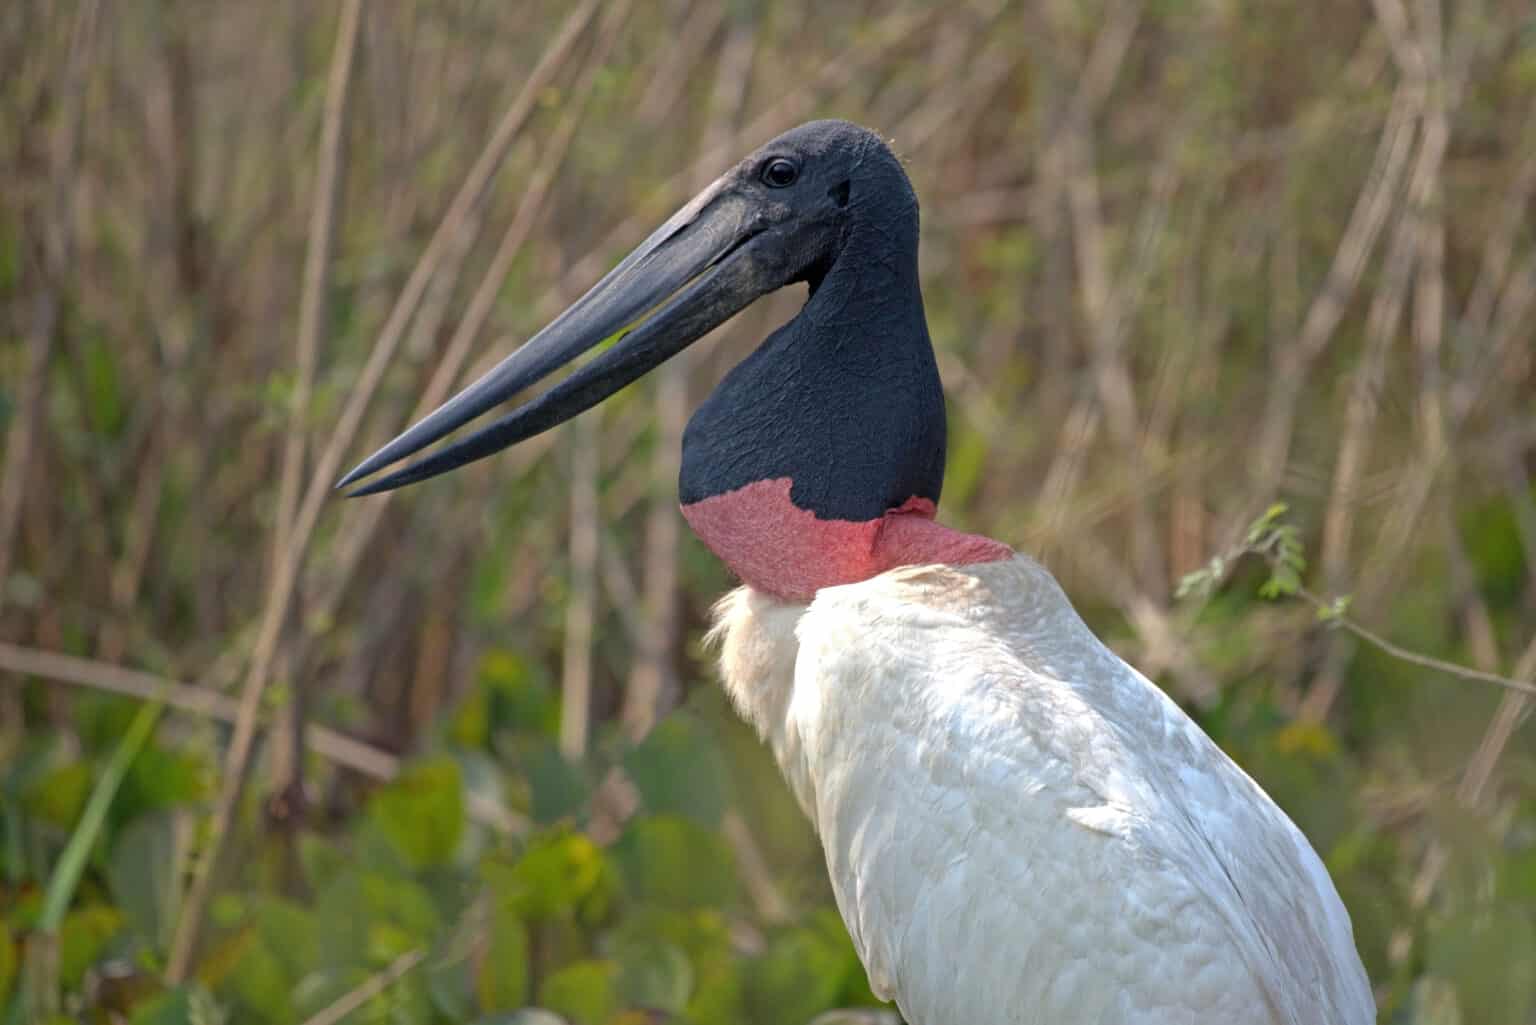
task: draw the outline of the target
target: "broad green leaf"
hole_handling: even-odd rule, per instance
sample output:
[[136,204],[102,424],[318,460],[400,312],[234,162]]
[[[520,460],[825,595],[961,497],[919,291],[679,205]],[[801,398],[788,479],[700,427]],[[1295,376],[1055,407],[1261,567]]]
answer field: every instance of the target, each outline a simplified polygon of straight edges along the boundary
[[57,767],[37,776],[27,788],[23,801],[28,812],[58,827],[67,829],[73,825],[79,817],[89,795],[91,786],[91,765],[82,760]]
[[481,1009],[485,1011],[511,1011],[524,1004],[528,996],[528,972],[529,944],[527,927],[509,902],[497,901],[492,907],[485,953],[476,969],[475,990]]
[[530,745],[531,749],[521,761],[531,794],[531,815],[536,823],[548,825],[577,816],[587,807],[592,791],[592,785],[583,766],[567,760],[553,741],[537,741]]
[[746,970],[746,998],[755,1021],[808,1021],[822,1011],[863,1002],[872,1002],[862,968],[836,914],[817,913],[806,924],[781,931],[772,938],[767,951]]
[[659,815],[634,819],[614,849],[617,862],[630,890],[643,899],[674,907],[733,906],[738,893],[732,854],[721,837],[689,820],[675,816]]
[[630,943],[616,952],[615,957],[620,967],[618,993],[624,1005],[679,1014],[686,1008],[694,986],[694,972],[688,956],[673,944],[655,941],[647,943]]
[[746,996],[755,1020],[762,1022],[779,1021],[807,1022],[818,1013],[835,1005],[841,984],[841,958],[809,930],[795,930],[775,938],[765,956],[759,958],[747,975]]
[[297,980],[292,977],[277,953],[263,937],[246,947],[229,976],[229,992],[258,1020],[272,1025],[299,1020],[293,1005],[293,990]]
[[473,956],[458,956],[457,951],[448,956],[431,956],[416,970],[425,981],[427,996],[438,1018],[451,1022],[467,1022],[474,1017],[480,1005],[476,991],[477,975],[482,966],[478,952]]
[[8,926],[4,921],[0,921],[0,1007],[4,1007],[7,1003],[18,966],[18,951]]
[[670,814],[686,817],[710,829],[718,826],[728,800],[726,767],[717,744],[697,717],[686,712],[679,712],[662,721],[625,760],[626,769],[640,793],[644,808],[653,814]]
[[560,712],[558,698],[537,666],[515,653],[505,649],[493,649],[482,658],[479,677],[480,690],[485,700],[485,727],[493,739],[502,730],[520,734],[553,737],[558,730]]
[[314,915],[318,962],[336,976],[355,971],[380,969],[405,951],[434,942],[443,918],[427,890],[413,879],[368,871],[351,871],[331,883],[319,896]]
[[59,977],[66,988],[79,987],[87,969],[97,961],[107,943],[123,926],[123,915],[116,908],[106,905],[91,905],[68,912],[59,928]]
[[138,817],[121,831],[114,843],[106,865],[106,873],[114,900],[125,913],[129,927],[158,947],[165,945],[174,924],[185,853],[181,831],[173,813],[160,812]]
[[619,971],[618,966],[609,961],[587,960],[573,963],[552,974],[540,988],[540,1004],[567,1018],[575,1025],[604,1025],[620,1007],[616,986]]
[[150,742],[132,761],[123,781],[121,792],[113,810],[113,823],[125,823],[150,812],[195,802],[208,796],[210,777],[207,765],[203,758],[189,751],[174,751]]
[[298,838],[298,851],[306,883],[317,892],[321,890],[342,873],[351,864],[351,859],[339,846],[323,836],[304,831]]
[[457,851],[464,824],[464,803],[461,771],[454,759],[443,756],[413,763],[396,779],[375,793],[368,802],[367,815],[416,870],[448,865]]
[[224,1020],[224,1014],[211,996],[201,987],[194,984],[172,989],[153,998],[136,1008],[130,1019],[130,1025],[220,1025]]
[[251,946],[259,941],[255,927],[246,926],[217,939],[200,959],[197,968],[197,977],[200,982],[211,989],[221,991]]
[[615,927],[613,938],[622,963],[626,950],[653,945],[673,946],[687,958],[693,977],[693,987],[682,1016],[691,1025],[736,1025],[744,1019],[741,1002],[741,986],[729,923],[719,911],[711,908],[688,909],[632,904]]
[[320,915],[315,909],[293,900],[279,897],[263,897],[255,909],[255,920],[262,937],[277,950],[281,951],[286,962],[296,970],[301,970],[314,961],[319,952],[318,928],[320,924]]
[[495,899],[510,906],[518,915],[531,922],[555,919],[576,919],[594,921],[604,915],[613,899],[616,880],[605,853],[584,834],[559,831],[535,837],[519,860],[510,866],[503,862],[489,861],[482,865],[482,875],[490,886]]

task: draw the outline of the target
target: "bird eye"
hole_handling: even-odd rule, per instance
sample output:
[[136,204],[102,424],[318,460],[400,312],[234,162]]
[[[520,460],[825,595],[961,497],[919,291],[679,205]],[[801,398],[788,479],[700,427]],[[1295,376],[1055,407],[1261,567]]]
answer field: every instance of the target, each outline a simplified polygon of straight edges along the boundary
[[798,179],[799,169],[794,162],[785,158],[775,158],[766,164],[761,173],[761,178],[764,183],[773,188],[783,188],[791,185]]

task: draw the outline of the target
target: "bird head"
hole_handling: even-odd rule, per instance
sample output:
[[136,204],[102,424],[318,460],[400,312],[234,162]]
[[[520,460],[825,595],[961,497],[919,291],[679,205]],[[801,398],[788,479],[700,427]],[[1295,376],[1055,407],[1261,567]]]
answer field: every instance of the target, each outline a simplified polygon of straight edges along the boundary
[[482,458],[573,418],[673,356],[759,297],[792,283],[807,282],[811,297],[798,315],[775,331],[723,379],[690,420],[684,435],[679,489],[683,513],[696,534],[746,583],[785,600],[806,601],[822,588],[866,579],[900,564],[987,561],[1012,554],[1004,544],[939,528],[933,521],[942,485],[946,434],[944,398],[928,333],[917,273],[918,213],[915,195],[899,162],[877,135],[846,121],[815,121],[786,132],[753,152],[695,196],[567,310],[492,370],[369,457],[339,482],[342,487],[411,456],[613,337],[614,343],[544,392],[489,425],[353,492],[359,495],[399,488]]
[[424,480],[494,453],[575,417],[665,361],[760,297],[795,282],[809,282],[814,289],[835,262],[855,219],[871,208],[859,198],[880,195],[883,221],[910,219],[913,244],[916,236],[916,201],[898,163],[877,135],[849,122],[823,120],[800,125],[763,145],[697,194],[569,308],[497,366],[359,464],[338,483],[341,488],[411,456],[618,334],[616,344],[545,392],[470,435],[409,466],[357,488],[354,496],[380,492]]

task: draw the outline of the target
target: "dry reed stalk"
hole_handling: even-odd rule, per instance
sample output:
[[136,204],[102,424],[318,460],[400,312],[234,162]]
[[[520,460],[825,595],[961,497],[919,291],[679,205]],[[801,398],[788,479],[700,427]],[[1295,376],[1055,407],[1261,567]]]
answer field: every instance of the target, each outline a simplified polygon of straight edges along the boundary
[[41,280],[34,289],[27,333],[27,361],[18,406],[7,432],[4,469],[0,477],[0,610],[4,605],[6,594],[5,582],[9,579],[37,433],[44,418],[45,385],[56,339],[63,285],[69,274],[75,245],[73,218],[84,120],[86,80],[92,69],[99,14],[98,0],[84,0],[76,14],[57,102],[60,127],[54,138],[50,159],[51,185],[41,211],[35,213],[42,242],[39,269]]
[[[282,455],[273,532],[273,565],[288,547],[296,513],[308,439],[311,397],[328,307],[333,253],[344,168],[343,142],[363,6],[361,0],[348,0],[341,11],[328,74],[297,328],[295,379]],[[295,691],[284,709],[285,726],[274,734],[270,757],[270,772],[274,791],[289,788],[297,795],[302,789],[304,703],[301,689]]]
[[1410,91],[1401,85],[1395,93],[1367,179],[1359,194],[1326,276],[1310,305],[1296,340],[1283,340],[1274,350],[1274,369],[1268,385],[1255,462],[1254,497],[1228,532],[1236,537],[1255,511],[1273,502],[1289,455],[1296,412],[1311,366],[1327,347],[1355,292],[1369,256],[1390,212],[1405,175],[1415,133],[1415,109]]
[[[546,199],[569,154],[571,143],[584,115],[607,49],[601,46],[596,57],[590,62],[555,130],[542,149],[535,170],[522,190],[518,206],[427,384],[407,420],[417,422],[446,399],[454,386],[466,377],[462,371],[492,312],[515,259],[520,255],[543,214]],[[322,622],[333,614],[392,502],[393,492],[347,508],[344,512],[337,550],[329,563],[326,586],[315,606]],[[551,436],[530,439],[502,461],[502,469],[515,479],[528,471],[553,445]],[[499,360],[504,354],[498,351],[488,357]]]
[[[232,724],[239,718],[239,703],[209,683],[187,684],[101,661],[0,643],[0,669],[23,677],[28,675],[144,701],[164,700],[166,706],[181,713]],[[305,746],[328,762],[385,783],[399,775],[400,758],[334,729],[310,723],[306,727]],[[466,794],[466,812],[473,821],[505,834],[522,834],[530,827],[521,816],[478,794]]]
[[338,1025],[345,1019],[391,986],[421,963],[428,954],[424,949],[416,948],[399,955],[386,967],[371,975],[357,986],[320,1011],[306,1019],[303,1025]]
[[[630,742],[639,743],[676,703],[680,693],[672,660],[680,641],[681,624],[678,564],[682,525],[674,492],[680,469],[682,438],[688,415],[688,375],[694,362],[692,350],[685,350],[657,369],[654,408],[655,434],[645,487],[651,494],[645,533],[643,592],[639,602],[644,624],[624,693],[619,719]],[[756,47],[756,37],[750,22],[737,20],[729,26],[718,58],[709,103],[710,114],[701,145],[707,150],[734,148],[738,145],[733,128],[742,111]],[[692,185],[701,190],[711,178],[702,168]]]
[[289,612],[303,554],[340,466],[342,452],[351,444],[366,409],[424,291],[453,238],[461,233],[530,114],[544,85],[564,59],[596,11],[597,0],[586,0],[565,22],[515,100],[509,105],[421,256],[372,349],[331,439],[314,467],[309,486],[290,534],[290,541],[274,567],[248,675],[242,690],[241,711],[225,761],[207,850],[193,868],[167,962],[166,979],[177,985],[190,971],[204,912],[211,897],[214,876],[232,826],[236,806],[245,786],[255,735],[255,721],[277,652],[277,642]]

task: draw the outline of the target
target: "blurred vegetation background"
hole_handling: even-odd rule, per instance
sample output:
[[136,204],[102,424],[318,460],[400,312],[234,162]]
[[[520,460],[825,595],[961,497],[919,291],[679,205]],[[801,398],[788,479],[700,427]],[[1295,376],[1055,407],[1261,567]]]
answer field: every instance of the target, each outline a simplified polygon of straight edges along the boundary
[[1385,1022],[1487,1025],[1536,1022],[1536,769],[1528,692],[1462,678],[1388,654],[1297,596],[1264,599],[1262,559],[1225,563],[1203,600],[1175,600],[1177,581],[1233,546],[1270,502],[1285,500],[1309,562],[1299,582],[1390,643],[1508,679],[1536,677],[1536,16],[1526,1],[975,0],[947,5],[681,0],[391,0],[241,4],[208,0],[13,0],[0,11],[0,811],[0,1014],[6,1022],[353,1022],[790,1023],[874,1003],[831,901],[818,846],[762,749],[724,705],[698,638],[710,604],[732,581],[682,526],[674,496],[680,429],[694,405],[801,297],[780,294],[579,422],[423,489],[346,504],[329,492],[338,473],[532,333],[698,187],[764,139],[811,116],[846,116],[890,136],[923,199],[926,302],[952,404],[945,519],[1005,540],[1047,562],[1101,636],[1170,691],[1311,836],[1348,904]]

